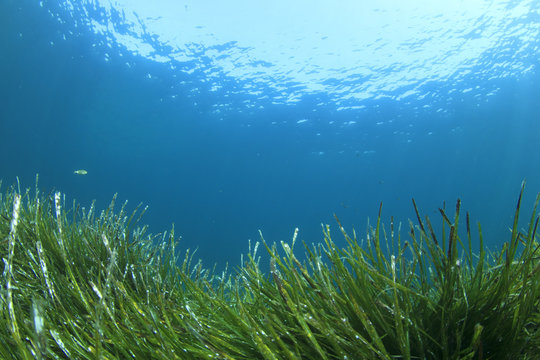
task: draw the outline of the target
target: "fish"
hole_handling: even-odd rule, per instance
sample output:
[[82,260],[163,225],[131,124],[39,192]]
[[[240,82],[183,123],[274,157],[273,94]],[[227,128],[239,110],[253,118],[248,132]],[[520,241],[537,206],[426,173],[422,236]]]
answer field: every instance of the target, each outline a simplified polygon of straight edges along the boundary
[[75,169],[74,174],[81,175],[86,175],[88,173],[87,170],[81,169],[77,170],[76,171]]

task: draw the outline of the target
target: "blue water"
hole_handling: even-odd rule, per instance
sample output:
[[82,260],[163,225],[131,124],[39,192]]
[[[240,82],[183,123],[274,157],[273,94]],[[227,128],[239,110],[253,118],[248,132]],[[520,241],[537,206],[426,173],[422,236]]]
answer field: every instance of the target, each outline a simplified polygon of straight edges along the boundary
[[[527,179],[524,209],[528,212],[540,187],[540,3],[536,1],[469,1],[453,8],[437,8],[429,2],[381,2],[373,8],[329,1],[299,2],[292,7],[234,1],[224,8],[211,7],[212,2],[151,2],[152,6],[129,8],[118,2],[1,0],[0,5],[0,151],[2,158],[0,173],[4,189],[19,177],[24,186],[33,187],[36,173],[43,191],[58,191],[88,207],[94,198],[99,209],[106,208],[114,193],[132,209],[139,203],[150,206],[143,220],[155,234],[170,229],[173,223],[182,248],[194,248],[205,264],[240,265],[240,254],[248,252],[248,241],[259,241],[259,229],[269,243],[290,240],[296,226],[300,229],[299,239],[313,244],[322,241],[321,223],[330,224],[338,244],[343,245],[333,214],[349,229],[364,237],[368,216],[373,222],[383,201],[383,221],[403,221],[402,237],[407,235],[407,219],[415,217],[410,199],[414,197],[423,213],[439,223],[438,207],[445,205],[451,215],[458,197],[474,223],[481,221],[486,242],[495,249],[507,241],[521,181]],[[76,169],[87,169],[88,175],[74,175]]]

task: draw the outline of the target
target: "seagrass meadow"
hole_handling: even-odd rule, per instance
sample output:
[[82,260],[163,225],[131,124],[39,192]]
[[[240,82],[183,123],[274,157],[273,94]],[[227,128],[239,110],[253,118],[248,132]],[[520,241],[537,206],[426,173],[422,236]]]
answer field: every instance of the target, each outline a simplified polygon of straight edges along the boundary
[[[16,185],[0,192],[0,250],[3,261],[1,297],[0,358],[11,359],[540,359],[540,254],[537,230],[538,223],[537,198],[525,228],[517,227],[522,211],[522,186],[508,240],[498,252],[491,252],[484,248],[481,227],[472,230],[468,214],[461,214],[459,200],[450,214],[441,208],[437,227],[413,204],[417,217],[400,236],[393,223],[382,225],[380,208],[378,220],[360,240],[352,230],[349,234],[336,218],[337,234],[324,225],[324,243],[309,246],[304,244],[305,260],[299,260],[295,234],[290,243],[270,244],[263,240],[249,251],[240,267],[231,271],[218,273],[205,268],[188,250],[180,253],[174,231],[156,235],[149,234],[141,219],[144,209],[129,213],[113,199],[109,207],[100,212],[93,206],[84,209],[75,203],[68,207],[61,193],[42,194],[37,185],[35,189],[21,191]],[[271,271],[263,273],[257,251],[268,251]],[[338,248],[332,239],[335,235],[345,237],[347,247]],[[474,238],[481,243],[477,253],[471,248]]]

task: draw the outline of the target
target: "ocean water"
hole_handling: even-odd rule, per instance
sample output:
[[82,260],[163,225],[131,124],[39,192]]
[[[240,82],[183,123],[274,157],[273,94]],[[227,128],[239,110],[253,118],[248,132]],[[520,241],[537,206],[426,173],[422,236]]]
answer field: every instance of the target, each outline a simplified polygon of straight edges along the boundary
[[[383,222],[403,222],[402,236],[407,237],[408,218],[415,219],[411,197],[434,223],[440,223],[439,208],[444,206],[451,215],[458,197],[474,223],[481,222],[486,243],[494,250],[507,241],[521,182],[527,180],[524,207],[527,216],[540,186],[540,1],[351,1],[311,0],[259,2],[238,0],[226,1],[97,1],[0,0],[0,177],[3,190],[19,178],[23,187],[34,187],[36,173],[43,191],[60,191],[87,208],[94,199],[99,210],[106,207],[114,194],[132,210],[139,202],[150,207],[143,219],[153,233],[168,231],[173,223],[182,248],[195,249],[205,264],[240,266],[240,254],[248,252],[248,243],[260,240],[259,229],[268,243],[290,240],[297,226],[300,239],[309,244],[322,241],[321,224],[330,224],[336,243],[344,245],[334,218],[335,213],[346,229],[363,238],[369,217],[374,223],[381,201]],[[87,169],[87,175],[73,174],[76,169]]]

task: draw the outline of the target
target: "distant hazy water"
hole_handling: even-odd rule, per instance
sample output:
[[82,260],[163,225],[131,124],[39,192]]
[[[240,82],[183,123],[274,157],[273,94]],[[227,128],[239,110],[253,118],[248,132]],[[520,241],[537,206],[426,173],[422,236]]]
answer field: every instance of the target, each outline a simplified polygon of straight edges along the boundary
[[[321,241],[320,222],[329,223],[337,231],[332,213],[363,236],[368,215],[374,220],[380,200],[386,222],[391,215],[403,221],[413,216],[410,198],[415,197],[423,212],[435,218],[444,201],[451,214],[458,196],[475,221],[481,220],[488,242],[499,247],[507,235],[521,179],[528,178],[526,207],[540,189],[539,43],[540,3],[533,1],[408,2],[379,1],[374,9],[361,2],[307,1],[259,3],[247,1],[119,1],[113,2],[4,0],[0,5],[0,59],[2,72],[0,118],[3,188],[18,176],[30,187],[37,172],[44,190],[57,189],[87,205],[95,198],[99,209],[105,207],[115,191],[133,207],[140,202],[150,206],[144,219],[155,233],[168,229],[173,222],[184,247],[199,248],[199,255],[208,263],[228,261],[236,266],[260,228],[268,241],[289,240],[296,225],[300,228],[299,238],[311,243]],[[85,177],[72,174],[75,169],[87,169]]]

